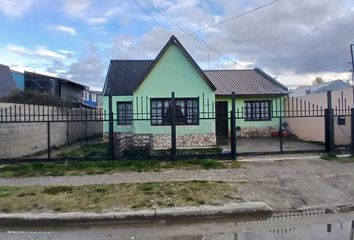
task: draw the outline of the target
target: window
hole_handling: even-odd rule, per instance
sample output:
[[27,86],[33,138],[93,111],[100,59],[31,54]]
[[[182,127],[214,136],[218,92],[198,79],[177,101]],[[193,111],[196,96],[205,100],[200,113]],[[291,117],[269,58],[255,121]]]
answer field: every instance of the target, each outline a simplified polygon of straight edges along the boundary
[[267,100],[260,100],[258,101],[246,101],[244,102],[245,106],[245,120],[248,121],[259,121],[270,120],[271,118],[271,101]]
[[[199,102],[198,98],[176,98],[176,125],[199,125]],[[164,99],[160,98],[152,98],[151,101],[151,125],[171,125],[171,99],[165,98]]]
[[96,94],[95,93],[91,93],[92,102],[96,102],[97,101],[96,96]]
[[132,102],[117,102],[117,121],[118,125],[131,125],[132,123],[133,115]]
[[83,96],[84,100],[89,100],[89,92],[85,91],[83,91]]

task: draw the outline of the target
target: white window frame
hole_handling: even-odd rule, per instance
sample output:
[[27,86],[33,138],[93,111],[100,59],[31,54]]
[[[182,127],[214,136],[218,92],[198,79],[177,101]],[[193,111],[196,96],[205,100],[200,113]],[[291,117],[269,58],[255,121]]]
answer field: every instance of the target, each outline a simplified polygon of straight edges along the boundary
[[92,102],[97,102],[97,95],[95,93],[91,93],[91,98]]
[[89,100],[89,92],[84,90],[83,94],[84,92],[83,96],[84,94],[83,99],[87,101]]

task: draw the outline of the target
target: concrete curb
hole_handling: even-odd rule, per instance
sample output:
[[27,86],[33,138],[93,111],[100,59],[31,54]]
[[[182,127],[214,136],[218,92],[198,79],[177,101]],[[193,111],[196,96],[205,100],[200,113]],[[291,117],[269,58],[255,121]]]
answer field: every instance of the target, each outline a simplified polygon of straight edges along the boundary
[[32,223],[32,224],[44,222],[48,223],[52,222],[53,223],[75,223],[98,222],[120,222],[122,223],[137,222],[171,219],[175,220],[182,219],[214,218],[228,216],[237,216],[245,214],[271,214],[273,211],[270,206],[263,202],[243,202],[239,203],[232,203],[219,206],[213,206],[209,205],[190,207],[178,207],[149,210],[130,211],[122,212],[94,213],[85,213],[81,212],[71,213],[26,213],[0,214],[0,224],[27,223]]
[[238,158],[239,163],[240,162],[266,162],[283,161],[287,161],[294,160],[298,161],[303,160],[316,160],[321,158],[322,154],[316,153],[312,153],[314,154],[287,154],[269,155],[249,156],[242,156]]
[[350,212],[354,211],[354,203],[349,203],[351,204],[332,205],[325,204],[321,205],[313,205],[307,206],[300,208],[297,209],[297,211],[301,211],[316,210],[322,210],[326,213],[333,213],[340,212],[338,213],[345,212]]

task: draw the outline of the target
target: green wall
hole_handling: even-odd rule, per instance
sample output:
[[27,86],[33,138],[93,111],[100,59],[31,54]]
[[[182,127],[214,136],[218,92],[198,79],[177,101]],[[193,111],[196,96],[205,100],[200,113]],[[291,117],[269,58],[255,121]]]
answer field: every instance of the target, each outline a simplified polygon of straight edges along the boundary
[[[133,100],[133,96],[112,96],[112,107],[113,115],[115,120],[113,124],[114,128],[114,132],[132,132],[133,130],[133,126],[127,125],[118,125],[117,122],[117,102],[120,101],[131,101]],[[105,110],[107,114],[106,117],[107,119],[105,120],[108,120],[108,109],[109,97],[107,96],[103,96],[103,106],[104,112]],[[104,132],[108,132],[109,130],[109,123],[108,121],[104,121],[103,126],[103,130]]]
[[[144,81],[134,93],[134,97],[135,103],[133,107],[135,113],[139,111],[144,113],[149,112],[150,104],[150,98],[171,98],[171,92],[175,92],[175,98],[191,98],[199,97],[199,108],[200,112],[203,111],[203,95],[204,97],[204,109],[206,112],[208,107],[211,112],[216,101],[214,92],[198,73],[179,49],[176,46],[172,45],[166,51]],[[204,120],[200,119],[199,125],[177,126],[177,134],[196,133],[215,133],[215,127],[214,120]],[[141,133],[169,134],[171,130],[169,126],[151,126],[149,121],[138,121],[134,123],[134,133]],[[137,104],[136,103],[136,99],[138,99]]]
[[[237,119],[236,121],[236,125],[241,127],[254,127],[259,128],[268,127],[272,127],[277,129],[279,126],[279,118],[275,117],[277,116],[276,110],[279,111],[283,108],[284,98],[283,96],[263,96],[237,97],[236,95],[236,112],[239,111],[240,113],[239,117],[241,118],[241,115],[242,107],[244,107],[244,101],[253,100],[271,100],[272,102],[272,112],[274,116],[270,119],[272,120],[264,121],[246,121],[243,119]],[[216,101],[227,101],[228,103],[228,111],[230,112],[232,108],[231,100],[231,96],[216,96]],[[230,122],[229,124],[229,131],[230,129]]]

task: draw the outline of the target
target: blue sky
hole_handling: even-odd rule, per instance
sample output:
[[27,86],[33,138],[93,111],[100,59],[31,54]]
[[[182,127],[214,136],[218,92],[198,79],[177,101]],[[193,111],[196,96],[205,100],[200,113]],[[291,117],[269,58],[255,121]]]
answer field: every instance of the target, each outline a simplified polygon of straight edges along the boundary
[[[69,78],[87,85],[95,89],[102,88],[110,59],[153,59],[166,42],[171,34],[178,36],[185,34],[155,10],[144,0],[136,0],[151,16],[146,14],[142,8],[133,0],[24,0],[20,1],[8,0],[0,0],[0,63],[8,65],[17,70],[29,70]],[[206,42],[229,59],[222,56],[207,48],[189,37],[179,39],[202,68],[218,68],[225,69],[242,68],[236,62],[247,68],[260,67],[283,83],[289,85],[308,84],[318,76],[330,81],[339,78],[346,80],[350,79],[349,64],[349,45],[354,42],[354,3],[349,0],[280,0],[271,5],[238,19],[197,34],[199,38]],[[214,24],[262,5],[271,0],[150,0],[183,26],[192,31]],[[164,29],[155,23],[152,16]]]

